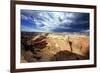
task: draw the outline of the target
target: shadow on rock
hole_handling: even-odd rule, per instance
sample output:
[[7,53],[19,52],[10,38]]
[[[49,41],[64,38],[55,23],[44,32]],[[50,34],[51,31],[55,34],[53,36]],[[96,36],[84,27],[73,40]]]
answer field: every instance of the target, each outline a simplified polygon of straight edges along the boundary
[[84,60],[88,58],[83,56],[67,51],[61,51],[59,52],[52,57],[51,60],[52,61],[60,61],[73,60]]

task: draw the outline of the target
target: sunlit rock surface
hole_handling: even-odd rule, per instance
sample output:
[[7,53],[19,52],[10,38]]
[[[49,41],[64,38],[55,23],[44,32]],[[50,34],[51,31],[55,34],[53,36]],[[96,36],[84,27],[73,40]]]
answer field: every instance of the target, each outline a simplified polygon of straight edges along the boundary
[[21,35],[22,33],[21,40],[21,61],[22,63],[31,62],[38,62],[53,61],[60,61],[75,60],[82,60],[89,59],[89,36],[84,34],[80,34],[74,33],[75,34],[67,33],[42,33],[42,32],[40,33],[36,32],[38,33],[30,32],[22,32]]

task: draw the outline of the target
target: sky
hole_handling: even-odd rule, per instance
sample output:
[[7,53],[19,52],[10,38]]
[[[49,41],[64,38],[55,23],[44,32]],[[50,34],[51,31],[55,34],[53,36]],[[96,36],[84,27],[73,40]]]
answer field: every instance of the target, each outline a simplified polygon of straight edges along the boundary
[[36,10],[21,10],[21,31],[30,32],[89,32],[89,24],[90,26],[89,21],[89,13],[84,13],[72,12],[68,12],[64,11],[66,12],[58,11],[52,11]]

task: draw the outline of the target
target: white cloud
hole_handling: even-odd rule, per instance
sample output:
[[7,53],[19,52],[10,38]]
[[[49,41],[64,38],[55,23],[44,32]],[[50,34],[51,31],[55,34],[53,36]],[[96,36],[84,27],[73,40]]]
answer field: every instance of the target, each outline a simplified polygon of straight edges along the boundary
[[28,18],[28,17],[22,14],[21,13],[21,18],[25,20],[29,19]]
[[[83,21],[82,19],[82,21],[78,18],[78,20],[75,19],[78,17],[82,16],[81,15],[80,13],[76,13],[72,12],[74,13],[68,12],[59,12],[45,11],[40,11],[30,10],[26,10],[24,11],[23,9],[24,14],[26,14],[26,16],[22,14],[22,19],[27,19],[32,23],[34,23],[32,24],[36,26],[34,27],[29,28],[23,27],[31,31],[40,31],[38,30],[43,31],[51,31],[58,28],[58,29],[62,28],[60,29],[72,29],[71,26],[73,25],[77,25],[84,24],[88,23],[88,19],[87,21]],[[33,30],[32,28],[37,28]]]
[[[59,27],[61,28],[65,25],[69,25],[74,21],[70,18],[75,18],[75,14],[73,13],[57,12],[41,12],[41,11],[37,13],[37,17],[34,17],[34,20],[37,26],[38,27],[42,28],[43,30],[43,28],[47,30],[51,30]],[[43,25],[43,27],[40,26]]]
[[30,32],[35,31],[37,32],[40,31],[31,27],[23,26],[22,24],[21,29],[21,31],[26,31]]

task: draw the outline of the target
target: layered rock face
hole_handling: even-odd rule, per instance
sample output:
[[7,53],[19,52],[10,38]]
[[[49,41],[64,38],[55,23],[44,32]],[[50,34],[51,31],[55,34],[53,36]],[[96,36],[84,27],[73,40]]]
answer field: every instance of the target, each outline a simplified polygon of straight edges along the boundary
[[22,63],[27,62],[38,62],[53,61],[63,61],[67,60],[65,61],[70,60],[82,60],[89,59],[89,36],[85,35],[75,34],[76,35],[72,34],[67,34],[59,33],[61,34],[55,33],[29,33],[32,35],[29,37],[25,38],[26,35],[28,36],[28,34],[25,34],[23,35],[21,39],[22,39],[22,43],[20,44],[24,47],[21,47],[21,61]]

